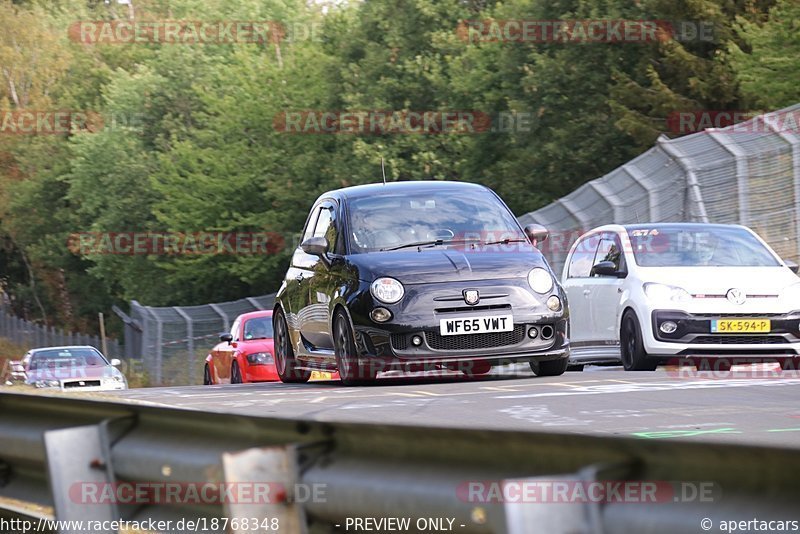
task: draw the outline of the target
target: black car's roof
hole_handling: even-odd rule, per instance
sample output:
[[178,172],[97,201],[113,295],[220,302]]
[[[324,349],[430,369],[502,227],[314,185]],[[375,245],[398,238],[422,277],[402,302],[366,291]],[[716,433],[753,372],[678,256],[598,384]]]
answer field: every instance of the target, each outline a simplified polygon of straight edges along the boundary
[[441,192],[463,192],[490,191],[484,185],[465,182],[424,180],[422,181],[408,181],[380,183],[353,186],[327,192],[319,197],[350,198],[356,198],[379,195],[383,193],[408,193],[436,191]]

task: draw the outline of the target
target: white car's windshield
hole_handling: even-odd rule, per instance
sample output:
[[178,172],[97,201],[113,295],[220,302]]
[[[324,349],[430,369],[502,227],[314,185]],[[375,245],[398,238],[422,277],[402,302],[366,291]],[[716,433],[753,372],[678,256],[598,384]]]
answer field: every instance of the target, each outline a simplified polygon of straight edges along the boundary
[[95,351],[90,349],[57,349],[53,350],[48,350],[38,351],[33,354],[30,361],[29,370],[35,370],[61,368],[70,368],[107,365],[108,363],[102,355]]
[[628,233],[636,263],[644,267],[718,266],[776,266],[781,265],[766,247],[749,232],[743,229],[734,227],[679,226],[656,226],[629,229]]

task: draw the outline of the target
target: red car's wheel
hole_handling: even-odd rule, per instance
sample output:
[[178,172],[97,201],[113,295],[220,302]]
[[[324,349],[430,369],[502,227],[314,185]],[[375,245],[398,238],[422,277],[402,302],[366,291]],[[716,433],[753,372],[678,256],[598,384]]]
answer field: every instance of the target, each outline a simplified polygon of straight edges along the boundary
[[239,384],[243,383],[242,375],[238,363],[234,361],[231,368],[231,384]]
[[297,364],[289,335],[288,328],[283,312],[279,311],[274,314],[273,322],[275,341],[275,364],[278,375],[282,382],[287,383],[303,383],[308,381],[311,375],[311,371],[297,368]]
[[205,364],[204,369],[203,385],[213,385],[213,382],[211,376],[210,368],[208,364]]

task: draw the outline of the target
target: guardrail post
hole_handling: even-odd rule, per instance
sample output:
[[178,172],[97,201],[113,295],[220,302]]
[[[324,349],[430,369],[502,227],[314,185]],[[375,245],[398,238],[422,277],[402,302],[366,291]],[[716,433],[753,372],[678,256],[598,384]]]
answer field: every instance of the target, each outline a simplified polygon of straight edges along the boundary
[[[301,503],[296,501],[294,493],[298,485],[298,476],[296,446],[288,445],[284,447],[256,448],[234,453],[222,453],[222,463],[226,484],[244,484],[253,486],[248,493],[254,497],[247,502],[223,502],[226,518],[251,518],[276,519],[280,531],[301,534],[307,533],[307,523],[304,510]],[[277,530],[268,522],[253,530],[252,525],[231,525],[230,534],[248,534],[254,532],[268,532]],[[258,485],[262,491],[254,491]]]
[[[110,456],[105,423],[48,431],[43,434],[50,482],[56,517],[59,521],[114,521],[120,517],[115,500],[115,481],[109,464]],[[117,530],[94,530],[99,534],[116,534]],[[73,531],[61,529],[58,534],[73,534]],[[103,502],[108,495],[108,502]]]

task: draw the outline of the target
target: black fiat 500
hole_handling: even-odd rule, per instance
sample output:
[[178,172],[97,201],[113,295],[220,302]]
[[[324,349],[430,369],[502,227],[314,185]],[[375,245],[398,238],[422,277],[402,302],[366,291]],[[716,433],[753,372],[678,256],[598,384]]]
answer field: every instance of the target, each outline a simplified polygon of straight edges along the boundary
[[488,373],[492,366],[526,360],[536,375],[560,375],[565,371],[569,352],[567,303],[564,293],[535,243],[547,237],[544,227],[533,225],[523,229],[503,201],[492,190],[476,184],[434,181],[422,181],[356,186],[324,193],[313,205],[300,242],[277,296],[273,315],[276,369],[283,382],[306,382],[314,370],[338,371],[344,384],[369,383],[380,371],[450,369],[478,375]]

